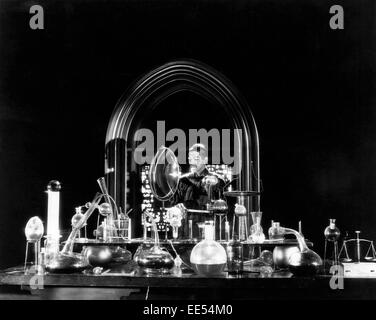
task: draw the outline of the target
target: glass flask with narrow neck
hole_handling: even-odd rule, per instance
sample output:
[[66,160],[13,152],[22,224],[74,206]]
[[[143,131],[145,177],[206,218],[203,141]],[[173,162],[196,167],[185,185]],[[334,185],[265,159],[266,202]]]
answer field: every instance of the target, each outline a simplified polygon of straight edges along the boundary
[[329,219],[329,226],[327,226],[324,232],[324,233],[326,240],[331,242],[338,241],[338,240],[340,236],[340,230],[336,226],[335,221],[336,223],[336,219]]
[[207,276],[218,275],[222,273],[226,265],[227,259],[226,251],[223,246],[214,240],[214,225],[212,221],[205,222],[205,238],[194,247],[191,253],[190,258],[190,262],[194,270],[197,274]]

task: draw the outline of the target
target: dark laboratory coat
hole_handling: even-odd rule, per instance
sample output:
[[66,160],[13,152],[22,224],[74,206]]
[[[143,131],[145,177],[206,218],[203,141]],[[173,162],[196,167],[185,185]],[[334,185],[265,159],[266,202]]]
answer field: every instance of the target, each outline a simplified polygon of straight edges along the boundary
[[[218,175],[210,173],[206,168],[200,174],[194,173],[190,173],[182,176],[179,181],[178,187],[171,201],[171,207],[181,202],[188,209],[196,209],[205,210],[207,209],[206,205],[208,201],[208,189],[203,181],[204,178],[209,175],[215,175],[218,179],[218,184],[211,188],[212,199],[218,199],[222,198],[223,188],[225,184],[223,180]],[[199,229],[197,225],[198,222],[203,222],[206,220],[212,220],[214,219],[207,214],[197,213],[187,213],[187,214],[182,221],[182,225],[179,229],[179,238],[181,239],[189,237],[189,220],[192,220],[193,232],[193,237],[198,239],[199,233]]]

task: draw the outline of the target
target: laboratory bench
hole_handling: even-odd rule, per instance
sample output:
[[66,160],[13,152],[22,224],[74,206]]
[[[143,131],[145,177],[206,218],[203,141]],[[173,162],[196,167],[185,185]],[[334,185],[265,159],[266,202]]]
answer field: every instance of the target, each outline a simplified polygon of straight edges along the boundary
[[[131,272],[124,270],[124,266],[111,269],[99,276],[92,273],[68,274],[46,274],[38,279],[33,275],[25,275],[22,267],[6,269],[0,272],[0,299],[45,299],[62,300],[71,299],[94,300],[98,299],[103,300],[142,300],[146,299],[165,300],[209,300],[213,299],[228,300],[248,300],[273,299],[282,300],[297,299],[301,300],[314,299],[376,299],[376,278],[343,278],[343,289],[332,289],[330,285],[332,280],[330,275],[319,275],[308,277],[297,277],[287,271],[279,271],[267,276],[260,274],[246,271],[241,275],[230,275],[226,272],[219,276],[205,277],[188,272],[184,272],[179,275],[145,275],[136,268]],[[38,284],[44,286],[38,289]]]

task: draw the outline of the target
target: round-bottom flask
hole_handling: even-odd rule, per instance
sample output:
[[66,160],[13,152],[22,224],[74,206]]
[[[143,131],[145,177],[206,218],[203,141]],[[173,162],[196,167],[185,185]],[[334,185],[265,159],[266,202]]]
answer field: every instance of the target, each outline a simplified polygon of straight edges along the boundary
[[209,276],[218,275],[222,273],[226,265],[227,261],[227,257],[226,252],[223,246],[214,240],[214,226],[212,221],[205,224],[205,239],[198,243],[193,249],[190,256],[190,261],[192,266],[196,273],[200,275]]

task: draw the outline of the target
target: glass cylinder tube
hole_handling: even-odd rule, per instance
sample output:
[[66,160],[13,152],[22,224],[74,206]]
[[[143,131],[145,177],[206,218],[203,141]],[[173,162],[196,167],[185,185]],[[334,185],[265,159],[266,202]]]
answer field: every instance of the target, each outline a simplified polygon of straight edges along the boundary
[[227,258],[227,265],[228,273],[231,274],[238,274],[243,272],[243,248],[241,242],[237,240],[233,240],[228,243],[226,248]]

